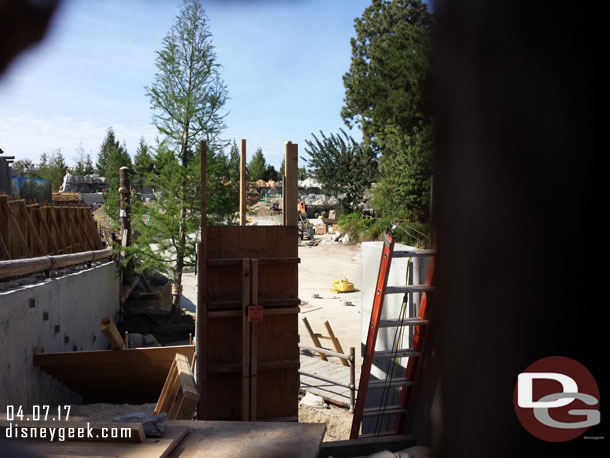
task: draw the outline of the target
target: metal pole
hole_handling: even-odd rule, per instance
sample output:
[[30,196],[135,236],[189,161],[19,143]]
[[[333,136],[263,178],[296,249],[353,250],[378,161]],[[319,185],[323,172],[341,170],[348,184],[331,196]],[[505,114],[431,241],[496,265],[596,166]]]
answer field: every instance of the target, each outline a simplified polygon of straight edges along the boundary
[[355,363],[356,365],[355,356],[355,347],[350,347],[350,362],[349,360],[350,368],[350,412],[354,412],[355,400]]

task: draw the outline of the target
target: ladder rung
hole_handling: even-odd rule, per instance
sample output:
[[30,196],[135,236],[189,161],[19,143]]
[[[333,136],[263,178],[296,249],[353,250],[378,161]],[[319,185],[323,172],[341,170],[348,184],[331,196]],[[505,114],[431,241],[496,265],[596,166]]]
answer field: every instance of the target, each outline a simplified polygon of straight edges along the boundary
[[436,254],[436,250],[432,249],[423,249],[421,250],[397,250],[393,252],[392,257],[395,258],[418,257],[423,257],[432,256]]
[[378,328],[396,327],[401,326],[428,325],[428,320],[421,319],[417,318],[407,318],[403,320],[379,320]]
[[389,381],[382,380],[370,381],[368,387],[371,388],[383,388],[387,387],[406,386],[411,386],[414,382],[405,378],[397,378]]
[[390,286],[386,287],[386,294],[408,293],[431,292],[435,290],[435,286],[421,285],[410,285],[408,286]]
[[372,408],[367,408],[363,409],[363,417],[373,416],[392,415],[400,413],[406,413],[407,409],[403,408],[398,405],[392,405],[394,406],[389,406],[384,409],[380,409],[376,407]]
[[377,351],[373,354],[375,359],[379,358],[384,359],[398,357],[415,357],[420,356],[421,352],[413,350],[414,349],[404,349],[393,351],[394,350],[381,351]]

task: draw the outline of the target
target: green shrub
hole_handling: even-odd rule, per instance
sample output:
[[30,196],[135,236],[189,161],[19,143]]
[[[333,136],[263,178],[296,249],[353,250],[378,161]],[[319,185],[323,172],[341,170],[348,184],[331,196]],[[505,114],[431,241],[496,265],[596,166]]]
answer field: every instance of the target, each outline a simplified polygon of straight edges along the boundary
[[351,243],[359,243],[365,241],[372,241],[383,240],[383,235],[386,229],[396,226],[393,232],[396,242],[402,243],[412,246],[420,247],[429,246],[428,229],[424,223],[412,222],[390,217],[376,218],[363,217],[360,213],[352,213],[340,216],[338,224],[340,232],[349,234]]

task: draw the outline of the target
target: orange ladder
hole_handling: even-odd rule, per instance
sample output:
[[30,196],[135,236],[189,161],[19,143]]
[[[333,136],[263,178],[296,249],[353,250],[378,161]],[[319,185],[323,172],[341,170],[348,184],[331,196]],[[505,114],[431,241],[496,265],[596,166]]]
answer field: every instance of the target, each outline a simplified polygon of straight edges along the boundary
[[[434,269],[434,260],[435,250],[422,250],[394,251],[395,239],[390,229],[385,231],[380,264],[369,325],[366,345],[362,363],[361,374],[351,431],[350,439],[358,439],[363,417],[375,417],[390,415],[395,415],[395,433],[399,433],[403,426],[409,398],[422,349],[424,332],[424,328],[428,323],[429,305],[426,294],[434,290],[432,284]],[[424,285],[387,286],[391,263],[393,258],[412,258],[415,257],[432,257]],[[393,320],[381,320],[383,305],[386,294],[405,294],[407,293],[422,293],[419,310],[417,316]],[[414,330],[410,348],[385,351],[375,351],[378,332],[380,328],[397,328],[404,326],[413,326]],[[388,380],[370,381],[372,364],[375,359],[399,358],[408,357],[405,376]],[[368,389],[380,389],[402,386],[399,405],[364,408]]]

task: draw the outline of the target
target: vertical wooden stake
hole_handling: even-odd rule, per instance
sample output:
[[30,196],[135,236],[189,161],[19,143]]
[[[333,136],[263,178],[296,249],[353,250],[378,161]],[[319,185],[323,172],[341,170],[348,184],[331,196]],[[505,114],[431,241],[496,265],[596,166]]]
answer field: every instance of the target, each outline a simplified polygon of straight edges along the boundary
[[196,378],[200,393],[200,396],[197,409],[197,419],[202,421],[207,413],[207,358],[206,349],[207,327],[207,295],[206,291],[207,269],[207,170],[206,163],[207,145],[205,141],[201,141],[201,199],[201,240],[197,247],[197,288],[196,327],[195,344],[196,342]]
[[246,140],[242,138],[241,142],[240,155],[240,225],[245,227],[246,223],[247,212],[246,197],[246,189],[247,185],[246,178]]
[[[250,365],[250,421],[256,421],[257,399],[257,356],[258,332],[259,322],[255,321],[249,322],[251,326]],[[253,306],[258,306],[258,259],[251,259],[251,275],[252,281],[251,296],[252,300],[251,301]]]
[[298,223],[298,175],[298,145],[290,142],[286,142],[285,149],[285,160],[283,189],[284,199],[284,225],[291,226],[296,226]]
[[129,172],[129,168],[124,166],[120,168],[119,173],[120,185],[119,189],[120,197],[120,214],[119,214],[121,226],[121,237],[126,237],[126,240],[123,240],[123,246],[129,246],[130,242],[131,228],[129,215],[130,211],[129,207],[130,201],[130,191]]
[[250,324],[248,320],[248,308],[251,298],[251,283],[250,258],[244,258],[242,262],[242,395],[241,399],[242,413],[242,420],[247,422],[250,418]]

